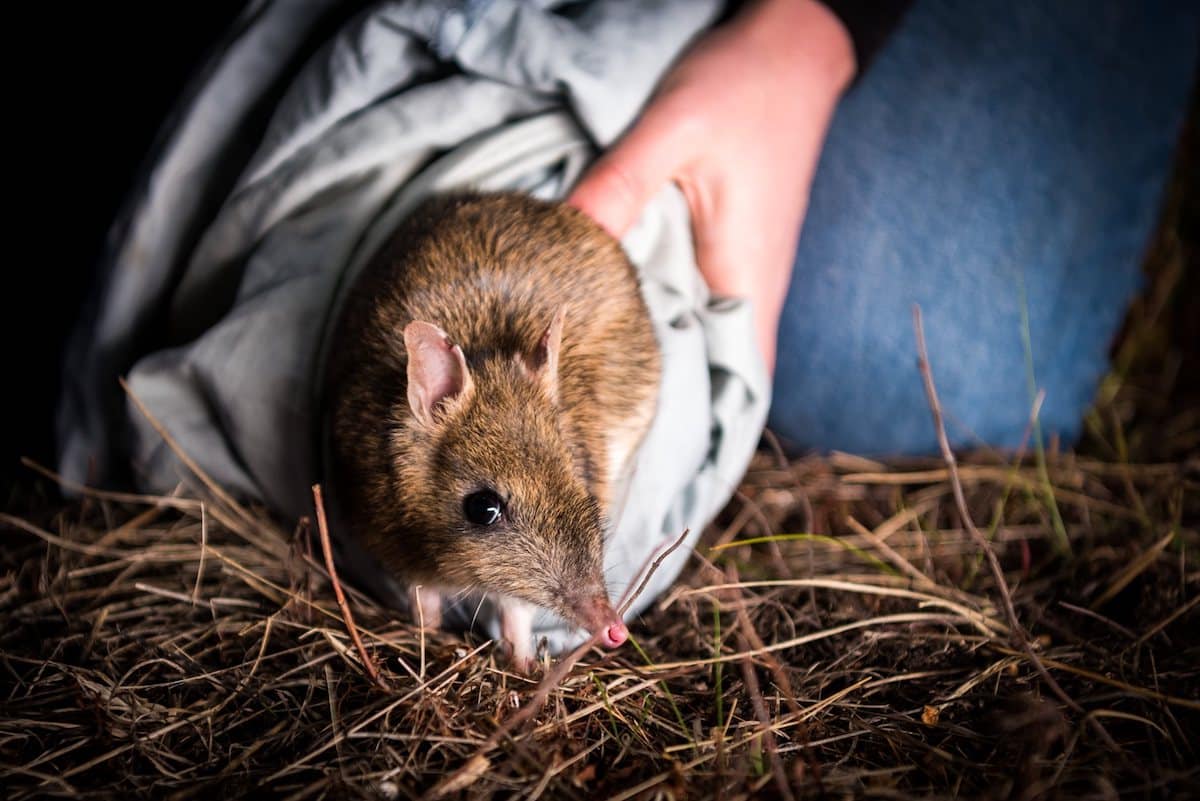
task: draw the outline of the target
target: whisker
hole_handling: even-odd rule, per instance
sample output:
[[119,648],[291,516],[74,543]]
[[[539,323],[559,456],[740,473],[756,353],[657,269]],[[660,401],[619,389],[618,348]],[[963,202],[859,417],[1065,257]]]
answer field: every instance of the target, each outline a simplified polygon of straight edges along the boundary
[[486,594],[481,594],[480,598],[470,622],[468,629],[473,630],[479,613],[483,603],[486,598]]

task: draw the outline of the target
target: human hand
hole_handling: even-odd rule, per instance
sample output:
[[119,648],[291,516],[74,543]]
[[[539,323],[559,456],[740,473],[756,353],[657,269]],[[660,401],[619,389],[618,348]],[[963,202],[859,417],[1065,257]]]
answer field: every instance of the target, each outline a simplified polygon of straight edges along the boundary
[[566,201],[586,213],[619,238],[636,221],[645,205],[668,180],[678,184],[690,207],[694,247],[701,272],[714,294],[749,298],[754,309],[756,333],[769,369],[773,370],[777,328],[815,168],[833,109],[856,69],[853,47],[843,24],[817,0],[762,0],[749,4],[737,17],[701,38],[668,73],[636,123],[615,146],[595,163]]

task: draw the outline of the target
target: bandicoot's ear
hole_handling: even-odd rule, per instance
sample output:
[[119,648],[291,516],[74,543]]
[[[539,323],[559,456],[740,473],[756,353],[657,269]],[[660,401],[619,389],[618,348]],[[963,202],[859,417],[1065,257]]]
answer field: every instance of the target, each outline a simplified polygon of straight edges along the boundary
[[409,405],[418,421],[425,426],[433,424],[435,408],[441,403],[471,390],[473,383],[460,347],[452,343],[446,333],[436,325],[421,321],[414,321],[405,326],[404,337],[408,359],[407,372],[407,393]]
[[565,307],[560,307],[544,332],[527,366],[532,374],[542,381],[551,399],[557,401],[559,355],[565,318]]

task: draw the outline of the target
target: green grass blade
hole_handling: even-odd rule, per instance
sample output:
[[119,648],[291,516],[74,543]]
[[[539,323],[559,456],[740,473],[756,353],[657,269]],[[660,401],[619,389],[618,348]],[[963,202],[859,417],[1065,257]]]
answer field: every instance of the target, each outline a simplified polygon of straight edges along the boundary
[[[1039,413],[1034,416],[1032,423],[1032,432],[1039,480],[1042,486],[1044,503],[1050,515],[1055,538],[1055,547],[1060,555],[1071,556],[1071,545],[1057,503],[1049,476],[1042,436]],[[1018,272],[1017,276],[1020,302],[1021,328],[1021,336],[1024,353],[1028,390],[1031,404],[1036,402],[1038,392],[1033,360],[1031,332],[1026,292],[1022,273]]]
[[738,546],[759,544],[769,542],[798,541],[813,541],[838,546],[857,556],[883,572],[896,576],[900,575],[899,571],[866,551],[851,544],[838,537],[808,533],[790,533],[737,540],[710,548],[710,552],[717,552]]

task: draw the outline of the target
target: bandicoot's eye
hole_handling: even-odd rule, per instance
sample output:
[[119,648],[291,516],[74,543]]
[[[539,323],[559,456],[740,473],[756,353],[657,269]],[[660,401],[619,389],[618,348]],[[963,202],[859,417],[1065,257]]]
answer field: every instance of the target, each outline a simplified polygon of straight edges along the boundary
[[463,512],[467,520],[477,525],[490,526],[496,523],[502,516],[504,509],[504,504],[501,498],[494,492],[490,490],[481,490],[466,496],[463,502]]

